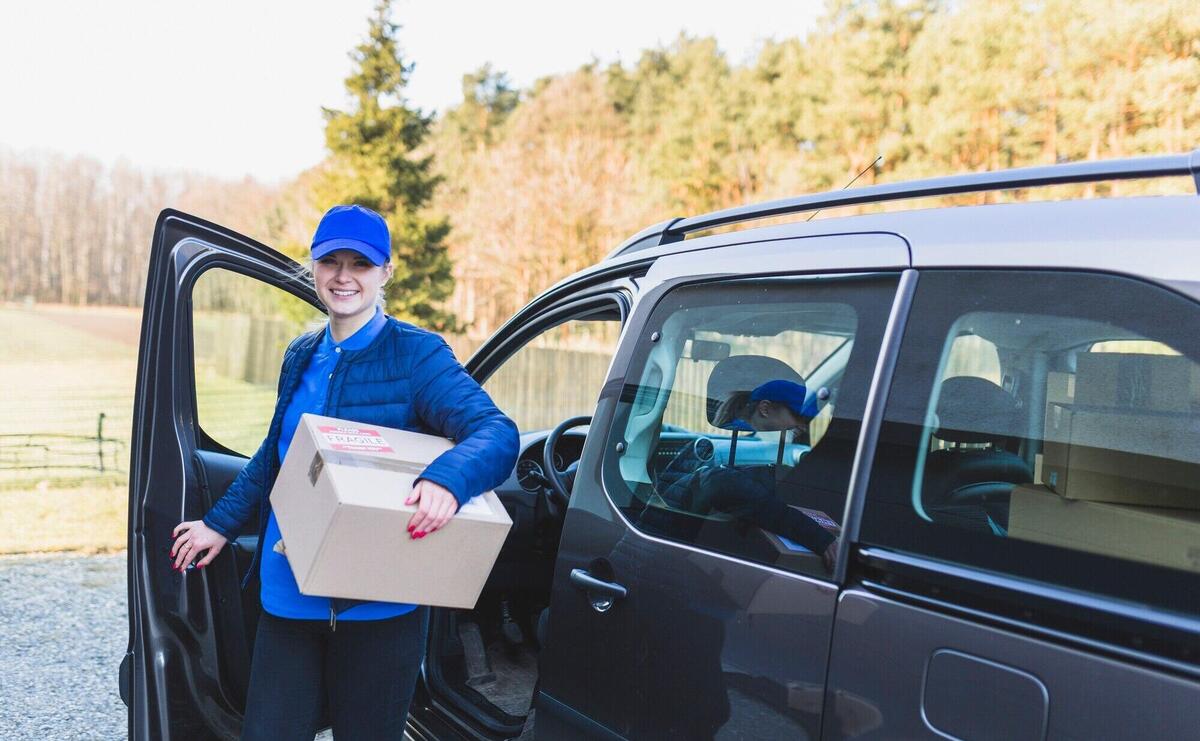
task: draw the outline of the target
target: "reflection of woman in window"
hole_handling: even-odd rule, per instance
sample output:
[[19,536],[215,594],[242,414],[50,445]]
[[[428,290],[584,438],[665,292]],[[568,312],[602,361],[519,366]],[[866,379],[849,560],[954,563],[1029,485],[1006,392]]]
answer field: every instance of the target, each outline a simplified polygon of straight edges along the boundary
[[747,431],[775,431],[798,430],[804,427],[817,413],[815,396],[809,399],[805,385],[785,380],[771,380],[750,391],[735,391],[718,407],[714,421],[715,425],[724,429]]
[[[673,506],[699,514],[714,510],[735,515],[759,527],[786,537],[820,555],[827,569],[831,570],[836,549],[834,536],[805,514],[775,496],[775,472],[771,466],[738,467],[734,465],[702,468],[680,479],[662,495]],[[810,398],[803,384],[785,380],[771,380],[749,391],[733,391],[718,408],[713,421],[717,426],[736,431],[760,432],[802,430],[817,413],[815,397]]]

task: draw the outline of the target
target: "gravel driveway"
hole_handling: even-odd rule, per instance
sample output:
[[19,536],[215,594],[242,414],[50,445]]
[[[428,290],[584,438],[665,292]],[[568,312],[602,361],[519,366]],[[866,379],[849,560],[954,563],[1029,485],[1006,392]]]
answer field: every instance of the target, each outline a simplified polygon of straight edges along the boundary
[[[0,556],[0,739],[51,739],[96,741],[127,738],[127,713],[118,691],[118,668],[125,651],[128,635],[125,553],[99,556],[48,555],[30,556]],[[329,730],[316,735],[316,741],[331,741]]]
[[117,671],[127,643],[126,578],[126,556],[121,554],[97,556],[44,555],[0,557],[0,737],[7,739],[121,739],[127,736],[126,708],[118,696]]

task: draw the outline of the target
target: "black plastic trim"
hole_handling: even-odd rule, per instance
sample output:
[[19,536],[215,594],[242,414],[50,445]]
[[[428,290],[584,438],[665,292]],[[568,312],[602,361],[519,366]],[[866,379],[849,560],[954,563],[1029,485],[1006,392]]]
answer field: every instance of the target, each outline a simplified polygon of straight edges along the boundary
[[867,493],[871,468],[873,464],[888,397],[918,279],[918,271],[910,268],[901,273],[894,298],[892,309],[885,327],[877,363],[872,377],[850,478],[843,518],[843,527],[833,577],[835,583],[844,584],[851,544],[857,540]]
[[506,360],[534,336],[564,322],[615,306],[620,314],[620,322],[623,328],[630,313],[630,301],[622,291],[611,286],[607,286],[586,296],[557,305],[528,318],[520,327],[509,329],[508,325],[500,330],[477,351],[465,365],[471,376],[482,383]]
[[566,704],[556,699],[544,692],[540,692],[536,699],[536,707],[543,717],[550,715],[579,731],[580,737],[596,739],[603,739],[607,741],[624,741],[624,737],[575,710]]
[[863,588],[891,598],[1061,644],[1065,644],[1193,679],[1200,678],[1200,620],[1191,616],[991,572],[986,572],[934,559],[872,547],[860,549],[853,567]]

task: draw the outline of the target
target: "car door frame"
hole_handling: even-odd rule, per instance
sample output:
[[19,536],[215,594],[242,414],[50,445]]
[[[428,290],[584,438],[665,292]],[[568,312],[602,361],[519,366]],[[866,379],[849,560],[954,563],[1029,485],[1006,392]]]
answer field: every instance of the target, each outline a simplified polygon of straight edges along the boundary
[[[759,564],[750,564],[830,593],[829,636],[831,642],[836,596],[846,581],[845,565],[856,533],[858,512],[865,487],[854,484],[871,457],[864,457],[868,434],[878,435],[878,424],[868,426],[878,412],[880,392],[886,400],[886,383],[890,383],[890,368],[884,357],[893,353],[903,328],[915,276],[907,239],[896,233],[874,231],[861,233],[839,233],[771,240],[779,248],[776,259],[749,266],[738,251],[750,248],[749,243],[716,243],[711,254],[702,249],[673,256],[677,259],[652,267],[644,280],[617,351],[592,424],[601,434],[589,437],[580,462],[577,484],[584,482],[599,494],[591,497],[572,497],[562,537],[565,546],[573,519],[615,517],[617,524],[639,537],[726,560],[739,559],[641,533],[620,514],[605,485],[600,466],[637,342],[633,339],[640,336],[660,299],[680,286],[717,280],[776,276],[800,278],[839,274],[888,273],[899,277],[881,340],[880,353],[869,383],[867,404],[851,469],[851,478],[845,503],[844,522],[849,529],[839,544],[838,568],[828,581]],[[555,688],[542,685],[535,700],[539,724],[561,734],[578,733],[601,738],[621,738],[620,734],[552,694]],[[877,250],[866,249],[858,258],[864,264],[847,267],[828,255],[805,255],[806,247],[817,247],[830,238],[844,240],[856,237],[883,238],[888,244]],[[583,564],[565,560],[560,549],[552,593],[552,605],[582,598],[570,581],[570,571]],[[548,648],[542,659],[544,665],[556,646],[554,611],[552,607]],[[889,259],[889,247],[896,258]],[[694,269],[702,263],[706,270]]]
[[196,451],[238,455],[209,437],[197,421],[191,292],[198,278],[212,268],[223,268],[280,289],[324,311],[313,289],[298,278],[299,265],[273,249],[224,227],[169,208],[157,217],[151,249],[139,347],[131,444],[127,557],[129,639],[119,675],[120,694],[129,708],[129,737],[133,739],[235,736],[242,718],[233,695],[244,692],[243,674],[248,678],[251,638],[240,610],[240,578],[232,556],[221,555],[206,571],[190,569],[181,574],[171,571],[167,555],[172,541],[169,528],[183,519],[199,519],[214,492],[205,492]]
[[[596,275],[588,275],[581,283],[571,280],[562,283],[536,298],[506,322],[476,350],[463,366],[482,386],[492,374],[536,336],[564,322],[587,316],[589,310],[614,303],[620,314],[621,331],[615,347],[620,345],[638,288],[635,280],[646,271],[648,263],[638,262]],[[430,613],[431,630],[426,659],[410,711],[411,730],[427,738],[438,738],[451,728],[457,733],[472,737],[490,733],[499,737],[512,733],[514,729],[505,727],[478,711],[443,679],[438,662],[429,660],[428,650],[438,639],[435,615]]]

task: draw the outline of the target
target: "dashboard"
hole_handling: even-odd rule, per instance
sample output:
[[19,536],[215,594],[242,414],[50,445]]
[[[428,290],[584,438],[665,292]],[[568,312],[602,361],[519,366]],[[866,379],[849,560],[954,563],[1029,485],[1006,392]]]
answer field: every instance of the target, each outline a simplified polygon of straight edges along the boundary
[[[545,489],[543,463],[544,446],[548,431],[535,432],[521,435],[521,449],[513,475],[505,483],[502,488],[510,492],[519,491],[537,495]],[[580,459],[586,435],[578,432],[567,432],[560,439],[555,456],[555,466],[561,472]]]
[[[495,491],[501,500],[514,504],[518,502],[528,506],[545,491],[543,453],[545,441],[549,430],[521,434],[520,451],[514,473]],[[728,464],[730,441],[728,437],[706,435],[682,431],[663,431],[650,465],[656,475],[682,453],[686,453],[685,457],[706,463],[711,461],[718,465]],[[755,436],[746,436],[739,440],[736,460],[739,465],[763,465],[775,463],[778,451],[776,441],[759,439]],[[562,472],[581,458],[587,427],[565,433],[560,439],[555,459],[557,469]],[[792,466],[808,451],[808,446],[790,443],[785,445],[785,460]]]

